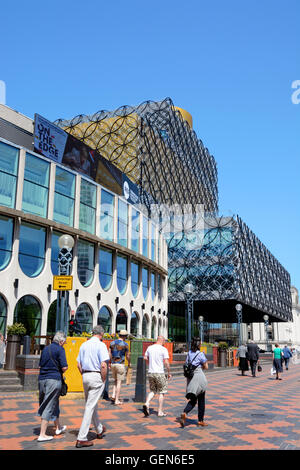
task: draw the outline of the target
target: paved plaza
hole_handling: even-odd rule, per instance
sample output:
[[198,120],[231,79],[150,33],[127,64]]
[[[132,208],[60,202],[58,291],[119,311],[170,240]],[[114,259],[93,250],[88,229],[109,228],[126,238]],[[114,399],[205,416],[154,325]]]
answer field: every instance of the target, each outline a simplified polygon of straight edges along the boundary
[[[230,450],[246,451],[259,450],[300,450],[300,365],[290,365],[290,369],[282,374],[281,382],[270,375],[270,363],[264,363],[262,372],[255,378],[249,375],[243,377],[236,368],[216,369],[207,371],[208,385],[205,419],[209,425],[205,428],[198,428],[196,409],[189,415],[185,429],[180,427],[178,419],[185,405],[185,378],[180,376],[172,378],[169,383],[169,392],[166,399],[165,409],[167,416],[160,419],[157,415],[157,399],[153,399],[150,417],[145,417],[142,411],[142,404],[134,402],[135,386],[131,385],[123,388],[124,405],[116,406],[105,400],[100,401],[100,417],[108,429],[102,441],[95,439],[93,447],[80,449],[74,448],[84,409],[83,395],[73,393],[61,398],[61,423],[67,425],[67,433],[45,443],[36,442],[39,433],[40,419],[36,414],[38,407],[38,394],[33,392],[13,393],[3,393],[0,397],[0,450],[73,450],[79,453],[94,450],[116,450],[133,451],[150,450],[186,451],[211,450],[219,451]],[[89,439],[94,439],[96,435],[92,427],[89,434]],[[48,433],[53,435],[53,427],[49,426]]]

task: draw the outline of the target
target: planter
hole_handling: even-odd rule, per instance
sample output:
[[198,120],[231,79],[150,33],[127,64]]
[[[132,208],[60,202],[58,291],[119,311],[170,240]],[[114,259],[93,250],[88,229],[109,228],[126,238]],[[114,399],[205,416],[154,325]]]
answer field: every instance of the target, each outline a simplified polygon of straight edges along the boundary
[[16,368],[16,359],[19,354],[20,356],[21,344],[21,336],[17,335],[8,335],[7,337],[6,356],[4,369],[7,370],[15,370]]

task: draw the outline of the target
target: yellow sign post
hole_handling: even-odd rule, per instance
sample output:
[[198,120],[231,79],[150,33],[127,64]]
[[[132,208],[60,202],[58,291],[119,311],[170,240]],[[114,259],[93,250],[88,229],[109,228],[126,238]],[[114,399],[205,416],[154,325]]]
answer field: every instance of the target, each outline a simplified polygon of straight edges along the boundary
[[73,276],[53,276],[53,290],[64,290],[62,291],[68,290],[72,290],[73,286]]

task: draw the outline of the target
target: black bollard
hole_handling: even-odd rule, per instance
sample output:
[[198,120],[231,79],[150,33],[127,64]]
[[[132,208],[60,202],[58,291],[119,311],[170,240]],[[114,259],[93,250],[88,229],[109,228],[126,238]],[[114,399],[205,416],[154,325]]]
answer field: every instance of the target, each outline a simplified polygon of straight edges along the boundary
[[146,400],[146,362],[143,357],[138,357],[137,364],[136,376],[135,395],[135,402],[143,402],[143,404]]
[[27,335],[26,334],[23,338],[23,355],[29,355],[30,353],[31,341],[31,337]]

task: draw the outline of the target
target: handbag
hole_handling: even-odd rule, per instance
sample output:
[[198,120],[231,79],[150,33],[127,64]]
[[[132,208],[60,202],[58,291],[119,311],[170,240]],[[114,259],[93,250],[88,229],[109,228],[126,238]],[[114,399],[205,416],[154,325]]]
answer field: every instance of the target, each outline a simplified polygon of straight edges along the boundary
[[[183,365],[183,373],[186,378],[190,379],[193,377],[195,368],[192,363],[194,361],[190,361],[189,356],[188,357],[188,362]],[[196,358],[199,353],[197,353],[193,360]]]
[[53,359],[51,351],[51,346],[50,344],[48,349],[51,359],[56,366],[57,370],[60,372],[61,376],[61,380],[62,384],[60,394],[60,396],[64,396],[67,394],[68,390],[68,386],[64,379],[62,372],[58,366],[56,361]]
[[261,372],[262,371],[262,367],[259,363],[257,368],[258,372]]

